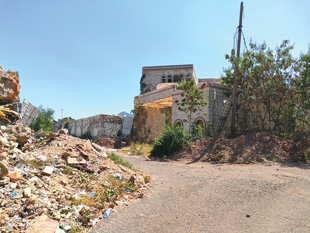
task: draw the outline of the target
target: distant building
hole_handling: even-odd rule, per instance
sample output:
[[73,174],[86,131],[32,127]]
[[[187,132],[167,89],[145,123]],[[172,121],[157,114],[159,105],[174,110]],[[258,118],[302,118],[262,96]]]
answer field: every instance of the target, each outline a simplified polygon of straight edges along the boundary
[[[146,116],[145,123],[140,129],[135,130],[138,138],[143,138],[147,137],[151,140],[153,140],[161,133],[165,126],[166,122],[173,126],[177,125],[181,126],[184,130],[189,130],[190,125],[189,124],[186,113],[178,110],[178,105],[174,102],[181,99],[182,91],[177,90],[174,85],[184,79],[189,80],[194,79],[197,85],[203,93],[204,97],[208,104],[202,108],[202,110],[192,114],[192,123],[203,126],[205,134],[210,133],[214,133],[220,122],[221,115],[225,112],[225,103],[230,103],[230,94],[231,89],[228,86],[220,84],[220,79],[197,79],[193,65],[172,65],[170,66],[148,66],[142,68],[141,89],[142,94],[134,98],[135,107],[139,105],[144,107]],[[230,128],[230,117],[229,115],[223,126],[223,133],[228,135]]]

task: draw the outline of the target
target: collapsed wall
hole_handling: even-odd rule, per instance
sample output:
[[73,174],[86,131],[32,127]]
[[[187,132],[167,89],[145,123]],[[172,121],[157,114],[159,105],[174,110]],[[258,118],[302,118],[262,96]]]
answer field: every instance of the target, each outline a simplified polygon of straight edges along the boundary
[[6,104],[20,101],[20,95],[19,97],[20,91],[19,76],[18,72],[15,72],[9,69],[6,73],[3,68],[4,67],[0,66],[0,104]]

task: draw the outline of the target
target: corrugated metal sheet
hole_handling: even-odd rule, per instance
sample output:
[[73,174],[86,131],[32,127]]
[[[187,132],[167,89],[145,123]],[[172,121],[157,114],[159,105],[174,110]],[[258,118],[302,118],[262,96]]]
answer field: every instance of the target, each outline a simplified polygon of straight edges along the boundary
[[21,106],[21,111],[20,115],[21,121],[25,126],[29,126],[32,122],[37,116],[39,112],[39,110],[38,108],[34,106],[30,103],[28,101],[24,100]]

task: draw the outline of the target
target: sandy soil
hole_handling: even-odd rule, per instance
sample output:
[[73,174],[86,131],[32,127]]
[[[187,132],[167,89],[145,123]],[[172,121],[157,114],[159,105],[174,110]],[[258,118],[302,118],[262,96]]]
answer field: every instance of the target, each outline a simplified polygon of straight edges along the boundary
[[262,164],[236,165],[223,164],[219,165],[198,162],[189,165],[181,162],[146,161],[144,157],[125,157],[137,167],[151,174],[152,178],[152,186],[147,192],[145,198],[133,202],[127,207],[119,207],[106,219],[102,220],[91,232],[130,232],[134,233],[141,232],[179,232],[239,232],[310,232],[310,165],[283,166],[278,164],[266,165]]

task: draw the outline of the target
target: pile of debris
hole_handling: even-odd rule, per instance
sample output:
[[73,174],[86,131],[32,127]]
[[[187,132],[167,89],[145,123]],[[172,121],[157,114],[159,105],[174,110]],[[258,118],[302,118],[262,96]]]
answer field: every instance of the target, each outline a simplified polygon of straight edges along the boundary
[[130,142],[128,137],[122,138],[124,139],[116,138],[117,139],[110,138],[104,137],[106,138],[99,138],[95,140],[95,143],[98,145],[102,146],[106,148],[115,149],[120,149],[129,145],[130,145]]
[[63,129],[57,133],[50,133],[45,136],[35,140],[32,135],[30,129],[21,125],[1,126],[0,145],[0,162],[1,168],[0,181],[0,232],[80,232],[92,226],[101,218],[108,215],[116,205],[128,205],[129,200],[135,198],[142,198],[146,190],[146,184],[150,178],[143,173],[115,163],[110,159],[106,149],[88,140],[84,140],[68,135],[67,131]]
[[286,163],[289,162],[304,162],[305,158],[302,153],[297,153],[296,149],[290,141],[282,139],[274,135],[272,135],[267,132],[261,132],[259,133],[244,135],[231,139],[219,139],[207,138],[196,141],[185,149],[174,154],[173,159],[182,159],[196,161],[202,161],[222,163],[230,162],[231,163],[242,163],[265,162],[269,162],[269,161]]

